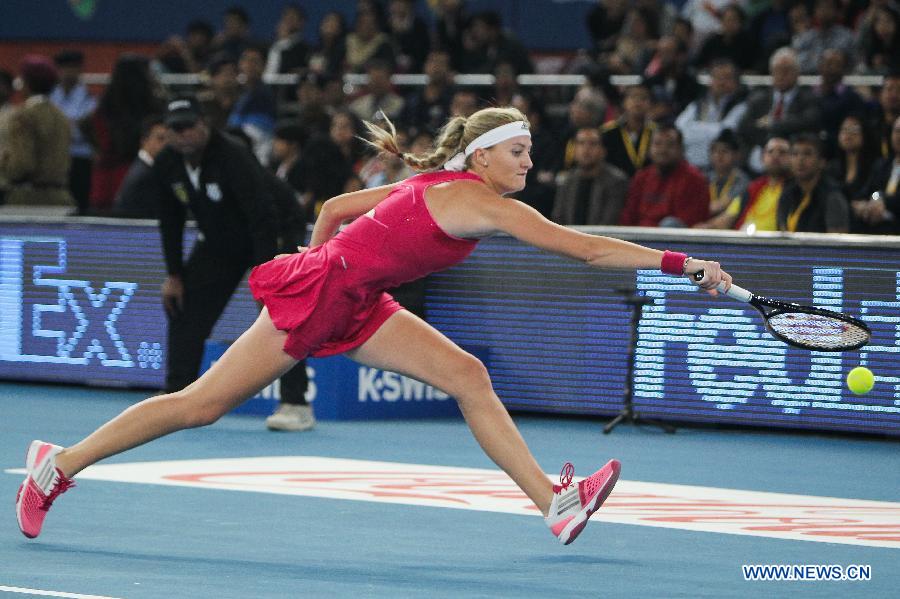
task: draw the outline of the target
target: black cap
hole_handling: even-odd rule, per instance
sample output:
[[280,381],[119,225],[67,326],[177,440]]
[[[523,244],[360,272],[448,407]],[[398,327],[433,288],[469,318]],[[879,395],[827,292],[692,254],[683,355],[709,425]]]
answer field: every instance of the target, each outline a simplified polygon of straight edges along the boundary
[[165,125],[169,127],[178,126],[191,126],[202,118],[202,111],[196,99],[192,97],[182,97],[173,100],[168,103],[164,118]]

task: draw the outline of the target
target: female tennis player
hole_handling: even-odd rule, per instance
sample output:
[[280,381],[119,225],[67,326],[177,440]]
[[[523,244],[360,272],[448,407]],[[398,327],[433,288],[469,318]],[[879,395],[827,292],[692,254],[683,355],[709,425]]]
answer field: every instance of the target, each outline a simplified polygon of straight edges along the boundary
[[[529,207],[504,195],[524,189],[526,174],[532,166],[529,126],[524,114],[513,108],[486,108],[466,118],[456,116],[445,125],[431,155],[400,154],[392,124],[388,130],[367,124],[374,147],[399,156],[421,174],[388,186],[345,194],[326,201],[315,225],[309,249],[277,257],[251,271],[251,293],[265,306],[257,320],[202,377],[181,391],[154,397],[130,407],[79,443],[67,448],[33,440],[26,457],[27,475],[17,495],[16,510],[20,528],[27,537],[36,537],[55,498],[72,486],[75,474],[100,460],[181,429],[210,425],[306,357],[342,354],[368,366],[397,372],[430,384],[455,398],[474,436],[491,459],[506,472],[542,512],[552,533],[565,545],[573,541],[612,490],[621,468],[615,459],[586,479],[574,483],[571,463],[564,465],[559,486],[552,483],[539,467],[494,390],[484,365],[422,320],[402,309],[384,290],[456,264],[472,252],[481,238],[503,232],[534,246],[602,268],[657,268],[678,276],[704,271],[698,285],[713,294],[718,283],[732,280],[715,262],[693,259],[677,252],[663,252],[612,238],[590,235],[554,224]],[[348,219],[356,219],[338,234],[339,226]]]

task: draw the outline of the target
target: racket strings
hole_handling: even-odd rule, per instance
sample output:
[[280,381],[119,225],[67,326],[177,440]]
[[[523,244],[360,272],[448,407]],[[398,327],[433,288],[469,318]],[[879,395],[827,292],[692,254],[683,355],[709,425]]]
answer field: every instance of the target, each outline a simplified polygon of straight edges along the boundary
[[824,315],[799,312],[789,312],[773,315],[768,319],[768,323],[772,330],[784,338],[813,349],[834,350],[844,348],[857,347],[867,342],[870,337],[869,331],[858,325],[835,318]]

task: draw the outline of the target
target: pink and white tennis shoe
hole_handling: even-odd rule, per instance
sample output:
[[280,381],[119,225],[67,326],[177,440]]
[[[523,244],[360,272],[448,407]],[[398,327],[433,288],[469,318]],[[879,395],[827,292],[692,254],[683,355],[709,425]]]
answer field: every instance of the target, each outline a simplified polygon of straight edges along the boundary
[[560,485],[553,485],[554,495],[545,522],[562,544],[570,544],[580,533],[593,513],[597,511],[612,491],[619,477],[621,465],[618,460],[612,459],[602,468],[586,479],[573,484],[574,468],[571,463],[566,463],[560,474]]
[[16,500],[16,514],[20,530],[27,538],[34,538],[39,535],[46,515],[56,498],[74,485],[74,481],[66,477],[56,466],[55,456],[64,448],[44,442],[35,440],[30,445],[26,455],[26,477],[19,489]]

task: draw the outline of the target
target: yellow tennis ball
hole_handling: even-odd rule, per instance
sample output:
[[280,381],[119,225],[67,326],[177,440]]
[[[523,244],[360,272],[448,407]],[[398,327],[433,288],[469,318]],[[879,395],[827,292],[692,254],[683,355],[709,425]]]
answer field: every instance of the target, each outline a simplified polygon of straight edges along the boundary
[[874,375],[868,368],[859,366],[852,369],[847,376],[847,386],[854,394],[861,395],[869,392],[874,387]]

